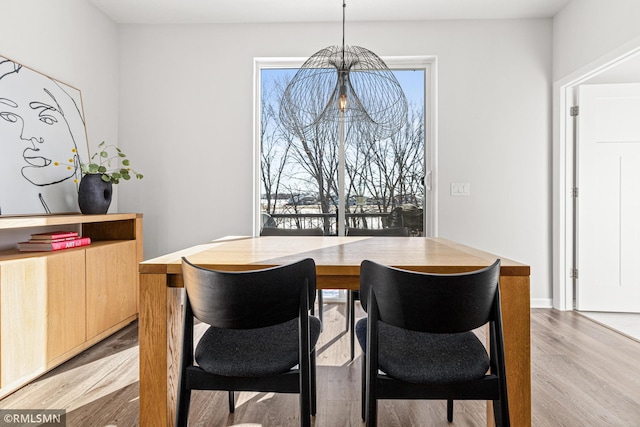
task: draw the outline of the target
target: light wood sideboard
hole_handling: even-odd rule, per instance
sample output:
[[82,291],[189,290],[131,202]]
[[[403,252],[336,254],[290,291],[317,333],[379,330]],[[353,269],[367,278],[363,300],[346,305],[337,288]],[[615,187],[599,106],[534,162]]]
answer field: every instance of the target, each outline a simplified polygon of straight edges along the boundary
[[83,215],[74,213],[34,216],[0,216],[0,239],[4,234],[13,235],[18,231],[28,236],[32,231],[71,229],[91,238],[91,245],[51,252],[20,252],[16,249],[0,250],[0,399],[127,325],[138,317],[138,265],[142,260],[142,214]]

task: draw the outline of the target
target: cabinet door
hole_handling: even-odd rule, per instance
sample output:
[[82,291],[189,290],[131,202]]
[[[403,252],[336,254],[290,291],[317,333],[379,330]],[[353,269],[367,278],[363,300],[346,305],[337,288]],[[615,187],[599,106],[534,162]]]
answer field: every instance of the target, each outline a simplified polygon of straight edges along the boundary
[[23,381],[45,371],[50,361],[79,345],[85,341],[85,294],[84,251],[72,251],[9,261],[0,262],[0,365],[1,369],[0,388]]
[[86,248],[87,308],[87,338],[89,339],[101,333],[136,314],[137,310],[137,258],[135,241],[122,241],[109,244]]
[[51,361],[86,341],[85,262],[85,252],[81,250],[67,250],[69,251],[58,252],[46,257],[47,287],[48,292],[47,297],[47,361]]

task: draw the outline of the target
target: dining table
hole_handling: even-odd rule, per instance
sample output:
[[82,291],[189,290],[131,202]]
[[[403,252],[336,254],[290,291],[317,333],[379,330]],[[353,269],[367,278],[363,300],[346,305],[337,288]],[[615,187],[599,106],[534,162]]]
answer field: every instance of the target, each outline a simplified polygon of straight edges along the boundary
[[[172,426],[174,421],[180,351],[183,294],[182,296],[182,257],[201,267],[226,271],[245,271],[282,265],[310,257],[315,261],[317,289],[336,289],[359,290],[360,263],[366,259],[385,265],[414,271],[445,274],[473,271],[489,266],[497,259],[501,259],[500,284],[508,395],[511,426],[531,426],[530,281],[530,269],[528,265],[440,237],[300,236],[275,236],[263,237],[229,236],[144,261],[139,264],[139,426]],[[487,401],[487,425],[493,425],[492,403]]]

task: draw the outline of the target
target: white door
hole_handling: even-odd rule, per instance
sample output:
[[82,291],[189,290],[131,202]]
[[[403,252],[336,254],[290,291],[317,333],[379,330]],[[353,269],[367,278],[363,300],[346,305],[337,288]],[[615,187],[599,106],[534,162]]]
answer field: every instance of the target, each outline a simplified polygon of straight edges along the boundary
[[578,276],[576,292],[576,306],[578,310],[597,311],[640,312],[640,84],[608,84],[604,85],[584,85],[579,87],[578,94],[579,115],[577,119],[578,157],[577,260]]

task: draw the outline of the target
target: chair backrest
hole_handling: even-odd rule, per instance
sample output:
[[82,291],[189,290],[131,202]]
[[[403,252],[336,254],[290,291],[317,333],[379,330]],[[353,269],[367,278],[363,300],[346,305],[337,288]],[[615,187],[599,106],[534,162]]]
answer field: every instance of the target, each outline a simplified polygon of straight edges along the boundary
[[360,297],[363,308],[368,311],[370,291],[375,299],[379,319],[385,323],[406,329],[423,332],[438,333],[455,333],[469,331],[485,324],[491,320],[495,320],[499,314],[495,309],[499,300],[499,283],[500,259],[492,265],[477,271],[455,274],[435,274],[414,272],[381,265],[368,260],[362,261],[360,273]]
[[261,232],[261,236],[323,236],[324,234],[322,228],[315,228],[303,229],[295,228],[289,229],[264,227]]
[[353,228],[351,227],[347,229],[347,236],[388,236],[409,237],[410,235],[409,229],[406,227],[397,227],[378,229],[371,229]]
[[307,307],[313,306],[316,293],[316,277],[315,262],[309,258],[291,264],[258,270],[238,272],[229,272],[212,270],[193,265],[183,256],[182,261],[183,279],[188,301],[195,317],[201,321],[218,328],[249,329],[274,325],[299,317],[303,296],[307,297]]

